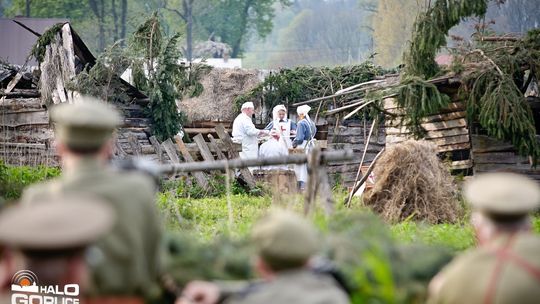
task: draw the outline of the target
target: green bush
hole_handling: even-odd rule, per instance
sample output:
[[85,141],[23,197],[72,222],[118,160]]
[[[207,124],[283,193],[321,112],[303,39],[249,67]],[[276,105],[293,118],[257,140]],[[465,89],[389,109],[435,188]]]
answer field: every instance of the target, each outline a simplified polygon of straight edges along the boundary
[[60,169],[55,167],[50,167],[40,166],[36,167],[22,166],[12,166],[6,165],[0,160],[0,196],[9,201],[19,199],[22,193],[23,189],[31,184],[55,177],[60,175]]

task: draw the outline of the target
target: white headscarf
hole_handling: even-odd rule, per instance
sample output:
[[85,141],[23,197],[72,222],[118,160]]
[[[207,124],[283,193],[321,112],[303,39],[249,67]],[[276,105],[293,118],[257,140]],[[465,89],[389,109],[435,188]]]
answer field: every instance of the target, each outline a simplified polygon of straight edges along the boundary
[[279,111],[283,110],[284,112],[285,110],[285,119],[287,119],[287,110],[285,106],[281,104],[282,105],[276,105],[273,109],[273,120],[275,121],[279,121]]
[[297,108],[297,114],[300,115],[304,115],[307,120],[311,122],[311,120],[308,114],[311,109],[311,107],[307,105],[302,105]]

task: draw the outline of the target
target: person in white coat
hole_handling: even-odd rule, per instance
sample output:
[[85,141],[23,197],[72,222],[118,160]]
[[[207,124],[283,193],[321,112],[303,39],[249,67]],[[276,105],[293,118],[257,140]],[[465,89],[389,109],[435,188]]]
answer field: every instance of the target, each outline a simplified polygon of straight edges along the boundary
[[[315,143],[314,143],[316,131],[317,131],[315,123],[311,120],[308,114],[311,108],[307,105],[302,105],[297,108],[297,112],[299,119],[297,125],[297,129],[296,136],[292,144],[293,148],[299,148],[304,149],[306,155],[311,150]],[[298,186],[300,190],[304,190],[307,179],[307,164],[303,164],[301,165],[295,165],[295,172],[298,182]]]
[[[271,138],[260,146],[259,157],[263,158],[278,157],[286,157],[288,154],[288,149],[280,139],[280,134],[277,130],[273,129],[270,133]],[[288,170],[288,165],[275,165],[271,166],[261,167],[262,170]]]
[[[258,157],[258,136],[265,134],[267,134],[267,131],[257,129],[252,121],[252,116],[254,113],[254,104],[251,102],[247,102],[242,105],[241,110],[242,111],[236,118],[233,123],[232,135],[233,137],[233,142],[242,144],[242,152],[240,152],[240,158],[245,159],[252,159]],[[252,171],[256,168],[250,167],[249,170]]]

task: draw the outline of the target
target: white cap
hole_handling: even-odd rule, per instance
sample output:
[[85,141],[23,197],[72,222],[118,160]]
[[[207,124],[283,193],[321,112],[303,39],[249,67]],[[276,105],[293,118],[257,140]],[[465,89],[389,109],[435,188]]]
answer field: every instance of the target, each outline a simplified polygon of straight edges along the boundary
[[253,102],[244,102],[246,103],[242,104],[241,109],[242,110],[249,108],[255,109],[253,108],[255,108]]
[[302,105],[297,108],[297,114],[299,115],[301,114],[306,115],[311,109],[311,107],[307,105]]

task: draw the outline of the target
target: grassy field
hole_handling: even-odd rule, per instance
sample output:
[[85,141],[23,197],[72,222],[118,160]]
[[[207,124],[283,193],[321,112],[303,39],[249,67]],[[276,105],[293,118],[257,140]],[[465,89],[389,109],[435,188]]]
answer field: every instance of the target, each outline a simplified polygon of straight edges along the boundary
[[[473,246],[475,242],[473,230],[466,215],[459,223],[431,225],[419,222],[407,221],[391,225],[383,223],[356,199],[349,210],[342,205],[347,194],[342,190],[336,189],[333,194],[336,201],[335,215],[327,217],[317,203],[309,217],[326,237],[322,242],[321,254],[332,259],[344,273],[351,288],[353,303],[422,303],[425,299],[426,286],[431,278],[457,253]],[[213,191],[207,192],[187,181],[176,181],[163,184],[155,200],[166,224],[167,272],[181,286],[190,280],[198,278],[213,279],[244,279],[253,277],[250,265],[251,248],[246,240],[254,221],[270,208],[279,207],[303,212],[303,197],[299,195],[277,198],[258,190],[248,193],[234,182],[231,188],[231,194],[227,197],[223,177],[212,179]],[[0,165],[0,195],[9,200],[16,200],[24,187],[32,183],[58,175],[60,170],[48,168],[9,167]],[[540,217],[534,217],[535,231],[540,232]]]

